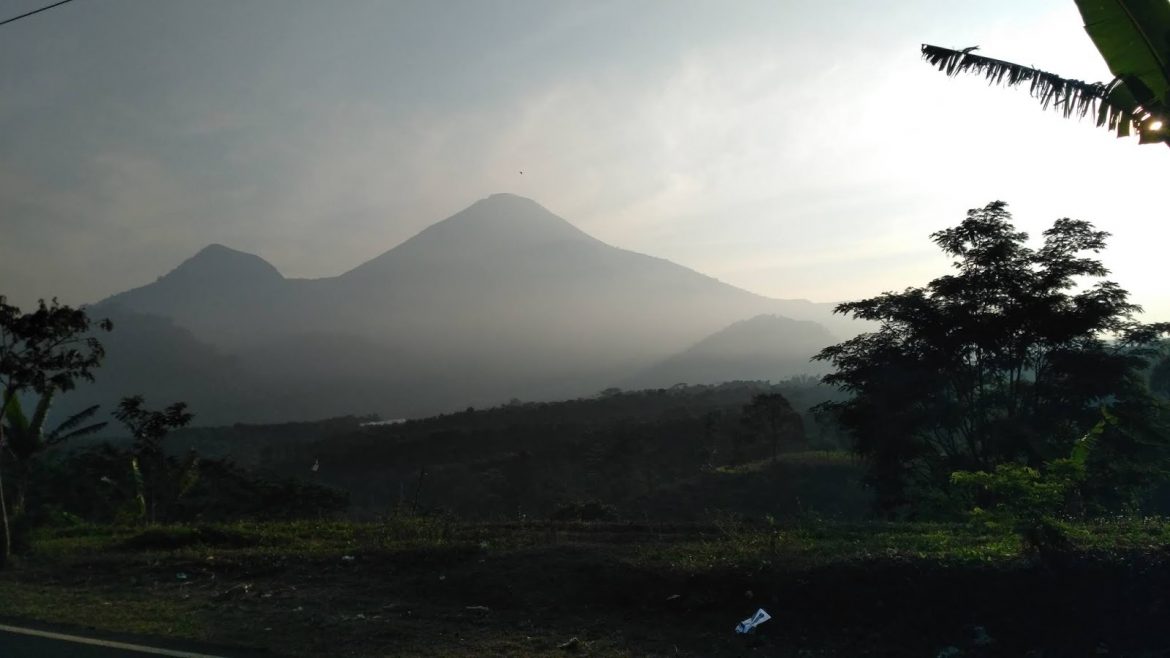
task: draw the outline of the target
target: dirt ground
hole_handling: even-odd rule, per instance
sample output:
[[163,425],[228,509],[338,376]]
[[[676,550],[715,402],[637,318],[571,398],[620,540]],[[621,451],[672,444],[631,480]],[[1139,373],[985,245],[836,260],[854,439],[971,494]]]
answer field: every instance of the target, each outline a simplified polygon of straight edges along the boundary
[[[80,551],[24,560],[0,575],[0,615],[258,648],[283,656],[778,656],[785,657],[934,656],[1137,657],[1170,656],[1170,567],[1163,548],[1125,553],[1079,552],[1055,563],[1024,560],[953,562],[901,555],[801,564],[752,563],[695,570],[674,559],[685,540],[661,535],[629,537],[587,533],[540,545],[495,548],[487,541],[415,548],[363,548],[302,554],[267,549],[199,546],[170,551]],[[774,617],[748,636],[734,633],[735,625],[761,607]]]

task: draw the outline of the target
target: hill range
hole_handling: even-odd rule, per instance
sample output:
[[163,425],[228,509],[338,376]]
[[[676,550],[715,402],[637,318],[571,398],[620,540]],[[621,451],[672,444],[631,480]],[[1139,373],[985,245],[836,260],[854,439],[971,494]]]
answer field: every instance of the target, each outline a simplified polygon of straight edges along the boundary
[[116,331],[102,337],[108,353],[96,383],[70,394],[70,404],[113,404],[121,396],[142,392],[152,402],[188,401],[201,424],[309,419],[348,414],[412,417],[513,399],[540,400],[588,395],[605,387],[711,383],[733,379],[779,379],[818,371],[808,360],[817,350],[857,331],[827,304],[766,298],[668,261],[610,246],[583,232],[528,198],[497,193],[430,227],[383,254],[333,278],[289,279],[260,257],[218,245],[208,246],[153,283],[111,296],[90,307],[91,316],[112,318]]

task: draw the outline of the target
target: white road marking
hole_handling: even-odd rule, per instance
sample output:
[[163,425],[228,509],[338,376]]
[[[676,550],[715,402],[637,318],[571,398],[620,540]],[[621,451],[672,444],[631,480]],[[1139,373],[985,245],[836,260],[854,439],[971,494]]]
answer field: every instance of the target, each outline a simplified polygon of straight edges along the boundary
[[183,651],[166,649],[113,641],[104,640],[5,625],[0,623],[0,632],[4,632],[39,637],[47,639],[136,652],[174,658],[226,658],[221,656]]

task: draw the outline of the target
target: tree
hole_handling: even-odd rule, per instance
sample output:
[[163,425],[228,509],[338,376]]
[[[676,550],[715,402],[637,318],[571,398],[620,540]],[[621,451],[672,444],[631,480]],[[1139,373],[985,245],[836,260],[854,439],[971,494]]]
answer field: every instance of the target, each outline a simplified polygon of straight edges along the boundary
[[1151,370],[1149,378],[1149,385],[1152,391],[1160,395],[1164,398],[1170,398],[1170,355],[1161,359],[1155,364]]
[[921,50],[924,59],[950,76],[965,72],[983,75],[990,83],[1011,86],[1028,83],[1031,95],[1046,109],[1053,108],[1063,113],[1065,117],[1095,115],[1097,125],[1125,137],[1135,131],[1141,144],[1163,143],[1170,147],[1170,4],[1164,0],[1076,0],[1088,33],[1115,77],[1110,83],[1088,83],[1013,63],[971,54],[977,47],[956,50],[923,44]]
[[[54,298],[48,305],[41,299],[36,310],[25,314],[16,306],[7,304],[5,296],[0,296],[0,418],[6,417],[19,394],[29,391],[41,396],[72,389],[78,380],[93,381],[93,373],[104,357],[103,345],[90,333],[91,327],[111,331],[112,325],[108,320],[92,321],[84,310],[61,305]],[[3,478],[4,455],[9,453],[4,434],[3,423],[0,423],[0,516],[4,529],[4,542],[0,556],[1,567],[11,552],[11,535]]]
[[168,507],[188,492],[198,479],[199,460],[193,453],[181,464],[177,465],[165,455],[162,442],[170,431],[184,427],[193,419],[193,414],[187,412],[187,405],[182,402],[173,403],[161,411],[152,411],[146,408],[143,396],[137,395],[122,399],[113,415],[129,429],[134,440],[131,466],[143,521],[152,524],[165,519]]
[[961,225],[932,234],[933,241],[952,258],[957,273],[936,278],[923,287],[838,305],[835,312],[881,323],[879,329],[822,350],[815,358],[831,362],[836,369],[823,380],[854,395],[848,400],[823,404],[819,410],[832,413],[853,438],[856,450],[866,459],[881,507],[891,509],[910,502],[913,487],[942,487],[954,470],[990,471],[999,463],[1018,462],[1037,469],[1048,460],[1068,454],[1072,443],[1097,421],[1102,403],[1116,406],[1121,438],[1142,428],[1156,407],[1150,405],[1143,372],[1167,324],[1143,325],[1132,317],[1141,310],[1117,284],[1103,279],[1109,272],[1099,260],[1085,255],[1103,251],[1108,234],[1081,220],[1059,219],[1043,234],[1043,244],[1037,250],[1027,246],[1028,234],[1014,230],[1006,203],[999,201],[969,211]]
[[39,455],[49,449],[71,439],[95,433],[106,426],[106,422],[84,424],[99,410],[99,405],[93,405],[67,418],[47,433],[44,427],[55,392],[51,390],[42,394],[31,417],[26,416],[17,397],[9,402],[3,431],[6,437],[6,448],[14,463],[16,497],[12,504],[14,515],[22,514],[26,508],[26,497],[32,464]]
[[785,437],[803,439],[803,425],[799,415],[794,411],[785,397],[779,393],[762,393],[753,396],[750,403],[743,407],[743,419],[749,426],[764,433],[771,445],[773,462],[777,461],[779,446]]

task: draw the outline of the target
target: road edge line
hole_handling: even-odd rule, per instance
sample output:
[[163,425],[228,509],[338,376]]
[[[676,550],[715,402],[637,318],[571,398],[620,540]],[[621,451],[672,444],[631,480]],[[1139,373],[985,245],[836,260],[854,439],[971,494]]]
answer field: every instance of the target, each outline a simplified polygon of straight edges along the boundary
[[173,658],[227,658],[222,656],[161,648],[135,644],[80,636],[28,628],[0,624],[0,632],[39,637],[54,640],[121,650],[127,650]]

